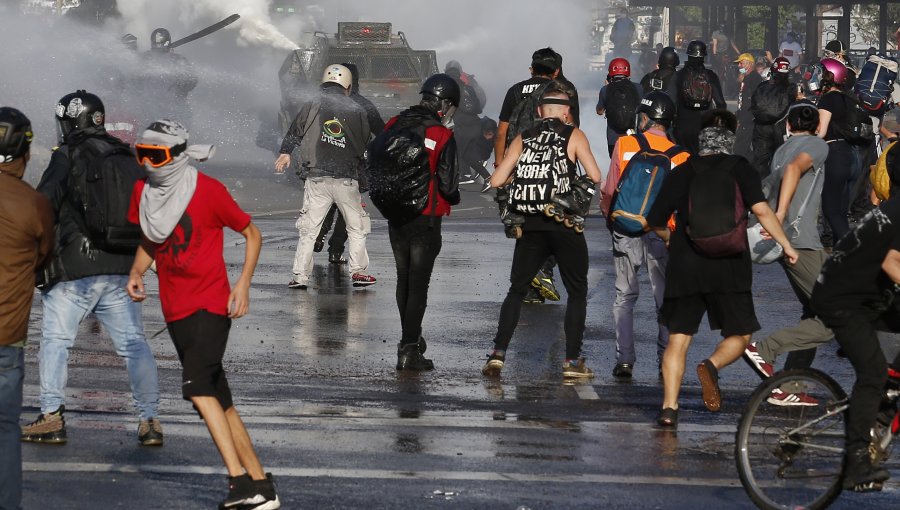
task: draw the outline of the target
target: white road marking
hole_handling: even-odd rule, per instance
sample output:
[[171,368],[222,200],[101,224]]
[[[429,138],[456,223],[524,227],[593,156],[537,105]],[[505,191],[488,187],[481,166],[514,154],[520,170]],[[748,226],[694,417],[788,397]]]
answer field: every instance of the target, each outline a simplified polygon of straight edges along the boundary
[[[455,471],[405,471],[366,469],[321,468],[274,468],[268,470],[278,477],[304,478],[321,477],[355,479],[397,479],[477,481],[499,481],[548,483],[576,483],[646,485],[701,486],[712,487],[740,487],[740,482],[732,478],[705,478],[595,474],[551,475],[544,474]],[[220,467],[198,465],[188,466],[149,464],[121,464],[58,462],[23,462],[23,471],[33,472],[130,473],[184,474],[203,475],[223,475],[226,471]]]
[[[283,410],[284,414],[272,415],[255,414],[250,406],[237,404],[243,411],[242,418],[245,423],[255,425],[267,430],[272,426],[288,426],[293,430],[309,430],[326,425],[329,429],[346,427],[355,431],[362,427],[384,430],[401,425],[406,428],[448,428],[537,430],[551,428],[558,431],[559,427],[556,422],[522,419],[513,413],[506,414],[506,419],[498,420],[493,413],[468,416],[425,414],[415,419],[404,418],[373,413],[368,410],[347,410],[336,412],[332,409],[322,414],[323,408],[279,408],[267,407],[268,411]],[[110,429],[115,428],[130,429],[135,419],[131,414],[81,414],[67,410],[66,419],[68,428],[96,428],[103,425]],[[610,429],[626,428],[635,432],[657,432],[659,427],[649,421],[605,421],[575,420],[571,423],[584,432],[606,433]],[[194,435],[186,431],[195,429],[206,435],[206,429],[196,414],[161,414],[159,418],[165,428],[166,434],[179,435]],[[737,416],[734,424],[703,424],[679,423],[678,433],[703,433],[733,435],[737,428]],[[583,384],[582,388],[594,388]]]
[[594,389],[593,385],[587,384],[577,384],[577,383],[573,386],[576,393],[580,399],[585,400],[599,400],[600,398]]

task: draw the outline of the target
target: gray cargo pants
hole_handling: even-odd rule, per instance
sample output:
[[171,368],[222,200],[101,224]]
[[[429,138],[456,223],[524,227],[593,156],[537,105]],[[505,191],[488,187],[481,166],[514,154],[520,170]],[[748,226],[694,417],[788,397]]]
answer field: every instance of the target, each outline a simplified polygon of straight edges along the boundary
[[658,333],[657,344],[657,357],[659,361],[668,343],[668,329],[659,322],[659,311],[663,303],[665,286],[665,276],[668,254],[665,244],[655,233],[648,233],[636,238],[629,237],[613,232],[613,251],[616,276],[615,281],[616,296],[613,306],[613,315],[616,333],[617,364],[622,363],[634,364],[636,360],[634,344],[633,309],[639,294],[640,283],[638,277],[638,271],[646,263],[657,312]]
[[828,342],[834,338],[833,332],[824,325],[813,313],[810,304],[812,290],[828,254],[823,250],[798,249],[799,257],[797,263],[792,266],[782,259],[780,262],[798,299],[802,305],[803,311],[800,322],[793,326],[776,331],[756,346],[761,357],[767,362],[773,364],[778,355],[790,352],[816,347]]

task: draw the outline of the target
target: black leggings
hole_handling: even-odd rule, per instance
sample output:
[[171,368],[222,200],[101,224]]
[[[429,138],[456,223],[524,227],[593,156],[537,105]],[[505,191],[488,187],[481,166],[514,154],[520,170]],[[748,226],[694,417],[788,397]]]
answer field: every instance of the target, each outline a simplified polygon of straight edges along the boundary
[[[843,349],[854,368],[856,380],[852,390],[847,417],[846,432],[846,443],[847,451],[867,448],[871,440],[870,429],[874,424],[886,383],[888,366],[884,354],[877,337],[876,330],[898,331],[897,318],[888,316],[856,303],[842,303],[832,300],[825,309],[820,309],[823,303],[815,303],[820,319],[834,332],[836,340]],[[893,362],[894,369],[900,367],[900,353]],[[889,319],[890,324],[885,323]]]
[[856,174],[856,160],[851,146],[843,141],[834,141],[829,143],[829,150],[825,165],[825,175],[822,192],[822,209],[823,215],[831,228],[834,245],[849,231],[848,213],[851,199],[851,194]]
[[555,258],[558,264],[560,274],[568,295],[564,327],[566,338],[566,359],[575,359],[580,357],[586,317],[588,257],[587,245],[583,234],[576,234],[573,230],[561,227],[557,230],[543,231],[525,231],[521,238],[517,240],[513,257],[510,278],[511,285],[501,308],[497,333],[494,342],[496,349],[507,349],[519,320],[523,299],[535,274],[545,263],[552,254]]
[[441,226],[441,218],[422,215],[411,222],[401,226],[389,225],[389,235],[397,270],[396,298],[401,320],[402,334],[401,343],[417,343],[422,332],[422,324],[427,304],[427,295],[431,276],[436,259],[442,247]]

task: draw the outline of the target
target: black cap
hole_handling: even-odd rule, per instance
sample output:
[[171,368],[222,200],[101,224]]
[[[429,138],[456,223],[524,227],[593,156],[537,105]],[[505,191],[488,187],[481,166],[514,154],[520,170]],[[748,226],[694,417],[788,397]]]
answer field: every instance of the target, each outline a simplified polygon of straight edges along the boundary
[[534,52],[532,56],[532,68],[536,65],[542,66],[547,69],[554,71],[558,70],[560,67],[560,63],[561,57],[551,48],[543,48]]
[[844,46],[842,42],[836,39],[830,41],[826,44],[825,49],[835,54],[844,52]]

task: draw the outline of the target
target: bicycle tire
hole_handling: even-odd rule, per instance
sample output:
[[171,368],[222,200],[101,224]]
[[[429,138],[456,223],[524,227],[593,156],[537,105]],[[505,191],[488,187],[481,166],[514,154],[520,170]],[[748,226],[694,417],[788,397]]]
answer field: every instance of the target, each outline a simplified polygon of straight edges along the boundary
[[[759,385],[751,396],[742,413],[735,438],[735,461],[742,485],[750,498],[757,507],[764,510],[783,510],[801,508],[813,510],[825,508],[839,496],[841,489],[847,396],[841,386],[825,373],[814,369],[801,369],[779,372]],[[773,405],[769,400],[774,390],[781,390],[801,394],[816,401],[816,405],[800,406]]]

